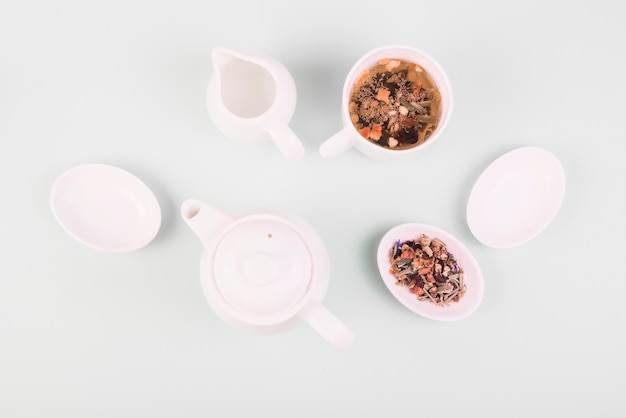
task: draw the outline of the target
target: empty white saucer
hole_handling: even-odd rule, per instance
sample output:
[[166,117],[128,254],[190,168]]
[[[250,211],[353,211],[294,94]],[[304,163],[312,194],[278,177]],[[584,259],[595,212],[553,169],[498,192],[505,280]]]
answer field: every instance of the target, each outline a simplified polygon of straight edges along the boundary
[[489,165],[478,178],[471,191],[467,206],[467,220],[470,230],[478,240],[489,247],[498,248],[508,248],[520,245],[535,237],[545,229],[556,216],[564,198],[566,178],[563,166],[556,156],[543,148],[535,147],[522,147],[504,154]]
[[51,205],[54,216],[66,232],[85,245],[105,252],[128,252],[141,248],[153,240],[159,230],[161,222],[161,213],[159,203],[150,189],[140,180],[129,172],[114,166],[103,164],[85,164],[71,168],[58,177],[51,190]]

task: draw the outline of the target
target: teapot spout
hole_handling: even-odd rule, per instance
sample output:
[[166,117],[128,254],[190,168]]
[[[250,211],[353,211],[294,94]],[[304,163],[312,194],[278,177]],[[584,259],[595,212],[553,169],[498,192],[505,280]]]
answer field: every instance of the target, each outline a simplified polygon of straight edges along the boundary
[[220,232],[233,222],[234,219],[199,201],[194,199],[190,199],[183,202],[181,206],[181,212],[183,219],[190,228],[200,240],[207,250],[211,248],[216,236],[219,236]]

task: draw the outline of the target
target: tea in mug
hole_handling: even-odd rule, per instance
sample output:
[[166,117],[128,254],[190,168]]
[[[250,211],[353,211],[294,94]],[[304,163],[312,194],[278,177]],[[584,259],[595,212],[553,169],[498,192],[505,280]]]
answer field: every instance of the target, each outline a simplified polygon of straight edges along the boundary
[[376,65],[365,71],[358,77],[350,95],[349,112],[352,123],[363,137],[375,144],[388,149],[399,150],[415,147],[425,142],[437,128],[441,114],[441,96],[436,85],[430,76],[422,67],[415,63],[399,59],[386,58],[378,61]]

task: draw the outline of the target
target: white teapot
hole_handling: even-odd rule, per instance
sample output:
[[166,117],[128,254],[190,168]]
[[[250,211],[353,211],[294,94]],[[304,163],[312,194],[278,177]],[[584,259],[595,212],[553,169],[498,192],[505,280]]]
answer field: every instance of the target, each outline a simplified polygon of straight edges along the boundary
[[226,215],[197,200],[186,200],[181,207],[182,217],[202,242],[204,249],[201,259],[200,272],[202,288],[209,305],[220,318],[236,328],[264,334],[278,332],[305,321],[325,339],[337,348],[344,349],[354,341],[354,333],[321,304],[329,283],[329,258],[322,240],[313,228],[300,218],[290,214],[268,211],[247,214],[237,218]]

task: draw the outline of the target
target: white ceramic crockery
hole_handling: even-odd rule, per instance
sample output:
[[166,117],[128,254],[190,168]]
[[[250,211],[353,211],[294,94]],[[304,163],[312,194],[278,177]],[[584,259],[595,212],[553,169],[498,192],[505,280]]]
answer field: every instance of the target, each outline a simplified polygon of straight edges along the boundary
[[293,215],[271,211],[245,214],[239,217],[228,216],[197,200],[186,200],[181,207],[182,217],[200,240],[204,247],[200,265],[200,276],[205,297],[216,314],[227,323],[242,330],[265,334],[278,332],[305,321],[331,344],[340,349],[348,347],[354,339],[354,334],[322,304],[329,282],[329,262],[328,255],[321,239],[314,229],[301,219]]
[[[451,85],[447,76],[442,67],[428,54],[418,49],[409,46],[397,45],[389,45],[372,50],[359,59],[353,66],[346,77],[342,94],[342,129],[323,143],[319,150],[320,154],[324,159],[334,157],[354,146],[369,157],[381,160],[410,155],[421,151],[435,142],[444,130],[450,118],[453,106],[453,97]],[[405,60],[419,65],[432,77],[441,95],[441,115],[438,126],[429,138],[423,143],[412,148],[397,150],[390,149],[379,146],[362,137],[352,123],[349,110],[350,96],[353,86],[360,75],[373,66],[380,60],[389,58]]]
[[279,62],[271,57],[259,55],[245,55],[223,47],[216,47],[211,51],[214,71],[208,83],[207,100],[209,115],[220,131],[228,137],[245,142],[273,141],[286,158],[293,160],[300,159],[304,154],[304,147],[295,134],[288,125],[295,111],[297,94],[295,82],[287,69]]
[[552,221],[557,215],[564,198],[566,181],[565,172],[561,163],[556,156],[542,148],[529,146],[519,148],[506,153],[491,163],[478,178],[470,193],[467,206],[467,221],[470,229],[476,238],[485,245],[495,248],[509,248],[523,244],[540,234]]
[[105,164],[85,164],[71,168],[58,177],[52,188],[50,198],[53,214],[63,229],[80,242],[90,247],[107,252],[129,252],[140,248],[151,242],[158,232],[161,222],[161,213],[159,203],[150,189],[140,180],[132,174],[120,168]]
[[[472,314],[478,307],[482,301],[484,290],[483,276],[479,265],[471,253],[460,240],[446,231],[431,225],[418,223],[408,223],[399,225],[389,230],[380,241],[377,252],[377,261],[380,275],[384,283],[393,296],[404,306],[415,313],[430,319],[442,321],[452,321],[462,319]],[[390,250],[397,241],[403,242],[409,240],[419,239],[424,233],[431,239],[438,238],[446,244],[448,251],[454,255],[459,265],[464,270],[464,279],[467,291],[460,300],[445,306],[439,306],[428,300],[418,300],[416,295],[410,292],[406,286],[396,286],[396,278],[389,270],[391,266],[389,255]]]

